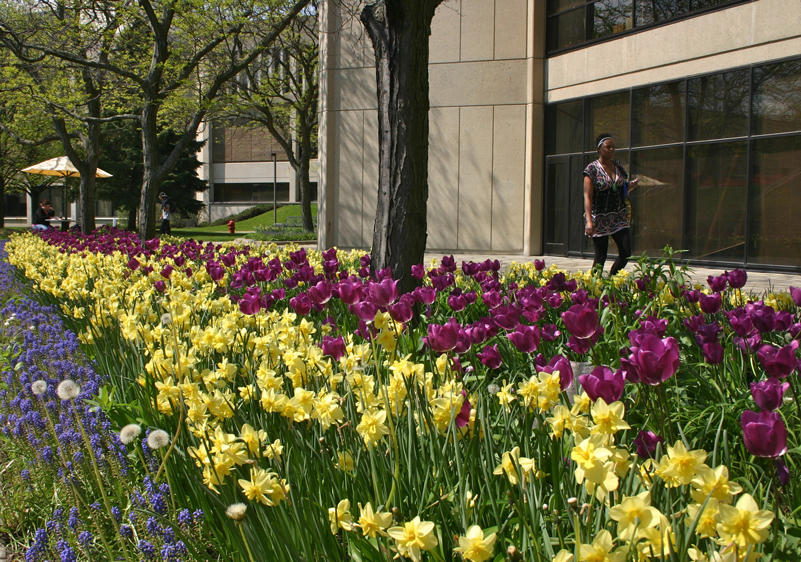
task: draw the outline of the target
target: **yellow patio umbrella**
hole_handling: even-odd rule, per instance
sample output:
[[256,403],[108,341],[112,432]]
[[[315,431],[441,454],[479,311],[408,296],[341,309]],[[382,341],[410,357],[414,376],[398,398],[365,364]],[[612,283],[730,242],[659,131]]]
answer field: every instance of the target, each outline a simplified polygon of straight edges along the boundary
[[[63,156],[50,159],[20,170],[25,173],[64,177],[80,177],[80,173],[67,157]],[[112,177],[112,175],[97,167],[95,178],[105,178]]]

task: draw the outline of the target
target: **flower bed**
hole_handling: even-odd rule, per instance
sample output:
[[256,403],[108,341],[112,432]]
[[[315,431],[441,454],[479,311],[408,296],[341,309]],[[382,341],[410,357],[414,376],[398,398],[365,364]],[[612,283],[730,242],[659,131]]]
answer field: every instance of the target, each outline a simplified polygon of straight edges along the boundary
[[789,476],[797,465],[799,308],[801,291],[767,295],[763,301],[742,293],[746,272],[737,271],[709,280],[709,289],[687,286],[685,272],[668,259],[641,262],[635,274],[600,280],[585,273],[571,277],[539,263],[500,270],[498,262],[457,265],[446,256],[437,267],[413,267],[423,286],[403,296],[385,272],[369,278],[369,256],[332,250],[321,253],[273,247],[263,253],[244,247],[148,242],[144,250],[126,233],[110,231],[90,238],[59,233],[15,237],[8,245],[10,259],[33,285],[36,298],[56,306],[107,377],[101,405],[116,429],[133,422],[164,432],[159,467],[138,466],[143,475],[157,482],[169,478],[172,494],[207,512],[212,532],[232,546],[225,556],[245,560],[388,560],[397,555],[414,560],[678,560],[753,560],[759,551],[794,560],[799,554],[797,513],[801,492]]

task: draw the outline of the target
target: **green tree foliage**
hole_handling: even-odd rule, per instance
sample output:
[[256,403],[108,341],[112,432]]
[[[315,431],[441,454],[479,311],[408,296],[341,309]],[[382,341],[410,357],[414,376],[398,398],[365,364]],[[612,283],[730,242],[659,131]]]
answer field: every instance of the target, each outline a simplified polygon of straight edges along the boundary
[[[102,168],[114,176],[98,184],[97,192],[100,198],[113,200],[128,213],[128,229],[135,230],[137,223],[137,211],[139,206],[144,170],[140,127],[135,123],[109,125],[104,131],[104,139],[110,145],[115,147],[114,158],[109,158]],[[205,191],[208,187],[207,181],[198,178],[197,171],[201,164],[196,155],[206,142],[194,141],[187,145],[174,168],[168,175],[161,186],[161,190],[166,192],[177,208],[179,215],[185,218],[194,218],[206,206],[195,198],[196,193]],[[161,154],[170,154],[181,137],[181,133],[171,130],[161,131],[158,137],[158,143]]]

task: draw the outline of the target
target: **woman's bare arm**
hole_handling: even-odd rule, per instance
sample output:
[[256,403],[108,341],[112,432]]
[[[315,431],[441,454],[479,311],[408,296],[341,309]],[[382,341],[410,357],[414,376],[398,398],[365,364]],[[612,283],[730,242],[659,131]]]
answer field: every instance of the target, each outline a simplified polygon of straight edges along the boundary
[[585,225],[585,234],[590,237],[594,231],[594,226],[592,220],[592,200],[594,188],[591,178],[585,175],[584,180],[584,209],[586,222]]

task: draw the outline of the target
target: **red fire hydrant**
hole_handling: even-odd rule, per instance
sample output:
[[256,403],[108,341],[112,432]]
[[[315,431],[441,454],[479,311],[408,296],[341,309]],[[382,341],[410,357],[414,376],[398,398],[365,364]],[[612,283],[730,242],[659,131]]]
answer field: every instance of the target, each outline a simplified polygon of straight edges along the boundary
[[235,222],[234,220],[230,220],[227,224],[228,225],[228,229],[230,234],[235,234]]

